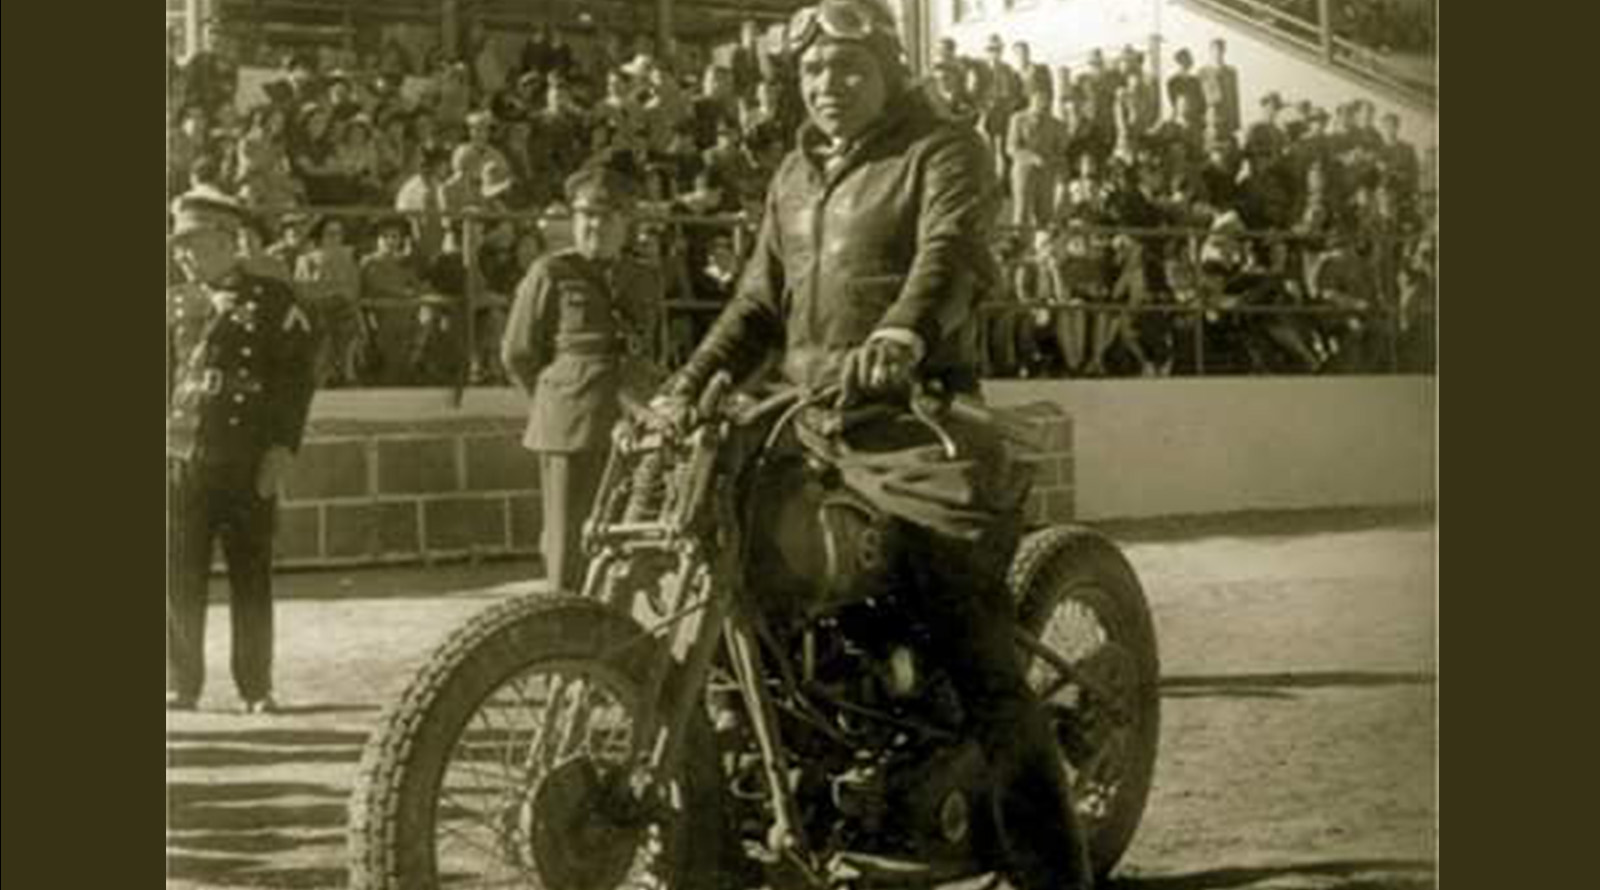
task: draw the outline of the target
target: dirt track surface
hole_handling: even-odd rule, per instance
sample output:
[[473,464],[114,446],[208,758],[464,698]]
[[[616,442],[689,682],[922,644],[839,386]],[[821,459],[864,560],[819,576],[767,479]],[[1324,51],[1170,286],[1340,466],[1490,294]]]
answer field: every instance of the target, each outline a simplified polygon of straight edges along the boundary
[[[1113,528],[1141,576],[1154,609],[1163,658],[1163,735],[1154,791],[1141,829],[1112,886],[1130,890],[1418,890],[1435,886],[1435,535],[1432,523],[1405,517],[1343,514],[1317,517],[1273,517]],[[460,621],[499,598],[527,567],[502,565],[288,575],[279,580],[277,679],[288,712],[268,718],[238,714],[228,678],[225,604],[214,605],[208,649],[210,680],[200,713],[168,715],[169,888],[342,888],[344,804],[361,746],[383,703],[395,696],[432,645]]]

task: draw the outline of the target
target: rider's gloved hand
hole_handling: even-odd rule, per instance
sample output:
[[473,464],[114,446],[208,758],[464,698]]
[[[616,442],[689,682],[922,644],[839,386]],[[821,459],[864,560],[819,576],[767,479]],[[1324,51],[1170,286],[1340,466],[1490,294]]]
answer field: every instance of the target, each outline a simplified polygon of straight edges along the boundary
[[902,390],[910,385],[920,357],[919,343],[913,340],[890,336],[875,336],[846,354],[841,369],[841,389],[838,401],[840,407],[848,406],[861,397],[882,395]]
[[670,387],[664,389],[651,399],[647,407],[662,428],[681,433],[687,430],[691,422],[694,408],[694,401],[689,393]]

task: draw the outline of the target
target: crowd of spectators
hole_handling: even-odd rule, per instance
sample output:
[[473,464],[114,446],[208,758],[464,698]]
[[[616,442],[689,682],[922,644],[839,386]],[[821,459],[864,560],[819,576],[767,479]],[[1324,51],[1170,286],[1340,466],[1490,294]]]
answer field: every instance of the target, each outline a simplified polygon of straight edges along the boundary
[[[770,175],[789,146],[803,113],[787,61],[766,51],[753,21],[717,63],[656,54],[650,41],[610,34],[578,51],[553,27],[537,27],[514,60],[497,53],[480,30],[464,57],[414,60],[395,43],[369,59],[290,55],[252,108],[235,104],[237,73],[226,44],[198,54],[172,72],[169,185],[174,193],[198,187],[223,191],[262,212],[244,247],[254,269],[295,281],[325,322],[321,385],[405,385],[503,381],[493,350],[511,291],[532,259],[558,241],[563,179],[600,152],[634,169],[656,208],[681,219],[742,212],[753,226]],[[1388,357],[1422,365],[1432,321],[1431,209],[1416,150],[1400,136],[1398,118],[1358,99],[1330,111],[1271,92],[1250,113],[1240,107],[1239,76],[1218,40],[1203,67],[1181,48],[1163,85],[1142,53],[1094,51],[1080,71],[1035,63],[1025,42],[1006,47],[995,37],[982,60],[960,56],[946,39],[921,87],[943,112],[976,128],[989,142],[1007,198],[998,253],[1009,273],[989,307],[988,370],[995,375],[1073,375],[1365,369]],[[662,342],[668,363],[691,348],[730,289],[740,261],[728,226],[707,222],[642,226],[635,250],[665,267],[669,298],[702,307],[672,314]],[[1223,311],[1253,305],[1318,305],[1352,312],[1298,317]],[[453,211],[528,212],[524,219],[485,221],[470,244]],[[1194,313],[1142,311],[1151,307],[1192,305],[1203,297],[1215,310],[1199,333]],[[1111,227],[1187,228],[1205,235],[1106,233]],[[337,206],[408,211],[403,215],[324,212]],[[1243,239],[1243,230],[1290,232],[1293,238]],[[1355,310],[1386,306],[1383,319]]]
[[[1431,318],[1431,207],[1417,150],[1401,136],[1399,117],[1358,98],[1330,110],[1269,91],[1249,114],[1240,105],[1240,73],[1227,61],[1225,41],[1212,43],[1207,64],[1197,68],[1188,48],[1174,52],[1172,73],[1158,86],[1142,52],[1093,50],[1081,70],[1035,63],[1025,41],[1007,46],[994,36],[981,60],[960,56],[949,39],[939,45],[930,90],[949,115],[968,120],[991,140],[999,174],[1009,188],[1008,231],[1000,249],[1011,274],[989,330],[990,373],[1072,375],[1193,373],[1204,355],[1205,370],[1278,372],[1374,369],[1395,363],[1425,364]],[[1195,331],[1196,314],[1174,311],[1203,298],[1208,307],[1245,309],[1209,315],[1203,331]],[[1313,306],[1329,311],[1299,316],[1250,311],[1257,306]],[[1127,304],[1129,311],[1077,310],[1085,304]],[[1244,232],[1280,232],[1276,238],[1245,238]]]
[[[792,76],[763,48],[757,24],[748,21],[720,64],[659,57],[649,39],[637,38],[630,49],[614,31],[576,49],[557,28],[537,26],[515,58],[507,59],[479,28],[465,57],[414,60],[395,42],[368,59],[337,52],[288,54],[254,106],[237,107],[238,64],[224,36],[171,72],[168,183],[172,195],[197,187],[225,192],[258,212],[253,263],[259,270],[293,279],[326,319],[322,385],[501,381],[491,350],[511,290],[530,260],[549,245],[547,226],[534,218],[483,225],[474,265],[465,261],[465,231],[452,213],[479,211],[561,216],[562,183],[579,166],[600,155],[631,170],[645,185],[648,201],[670,214],[705,217],[758,208],[767,180],[791,142],[800,114]],[[693,225],[644,231],[638,248],[673,264],[674,297],[715,299],[725,293],[734,261],[730,233]],[[481,276],[479,305],[460,310],[469,265]],[[680,321],[671,336],[675,352],[705,324],[701,317]],[[387,220],[369,213],[316,215],[325,208],[391,209],[407,213]],[[477,350],[464,346],[465,311],[472,312]]]

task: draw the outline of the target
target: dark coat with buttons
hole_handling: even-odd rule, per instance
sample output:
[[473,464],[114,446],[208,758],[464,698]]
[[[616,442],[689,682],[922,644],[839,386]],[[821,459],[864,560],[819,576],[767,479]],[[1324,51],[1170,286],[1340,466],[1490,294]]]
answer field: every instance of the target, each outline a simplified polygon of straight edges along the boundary
[[210,289],[194,284],[178,285],[168,292],[169,365],[169,413],[167,427],[168,457],[212,463],[254,463],[272,446],[299,449],[315,387],[313,366],[316,338],[308,313],[300,307],[289,284],[238,270]]
[[651,358],[655,354],[663,288],[661,276],[654,268],[626,258],[602,262],[588,259],[570,248],[545,255],[534,262],[516,290],[502,342],[502,360],[511,378],[533,398],[523,446],[534,451],[566,453],[608,448],[610,431],[620,416],[623,396],[645,401],[661,379]]
[[784,377],[801,385],[823,384],[836,376],[842,355],[880,328],[905,328],[919,333],[927,350],[921,371],[957,392],[977,389],[977,300],[999,280],[989,243],[999,195],[989,150],[972,130],[941,119],[919,94],[907,93],[892,101],[886,119],[830,165],[821,158],[822,134],[807,124],[800,132],[800,146],[785,158],[771,183],[757,243],[735,296],[684,370],[688,380],[706,367],[726,368],[741,378],[771,352],[782,350]]

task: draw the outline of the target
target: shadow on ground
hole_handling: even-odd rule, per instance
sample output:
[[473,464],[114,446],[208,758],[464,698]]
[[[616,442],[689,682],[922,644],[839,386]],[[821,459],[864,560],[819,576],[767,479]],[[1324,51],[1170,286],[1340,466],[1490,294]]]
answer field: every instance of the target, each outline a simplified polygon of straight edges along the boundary
[[1102,521],[1089,524],[1123,544],[1193,542],[1216,537],[1266,539],[1324,533],[1343,533],[1380,530],[1425,530],[1435,526],[1435,512],[1427,506],[1376,508],[1337,508],[1282,511],[1246,511],[1230,513]]
[[168,785],[169,813],[167,847],[170,879],[194,882],[205,887],[328,887],[344,885],[343,870],[326,866],[284,867],[280,861],[285,854],[313,855],[322,863],[339,861],[346,821],[346,790],[315,782],[173,782]]
[[[1428,861],[1399,859],[1373,859],[1369,860],[1344,860],[1243,867],[1225,867],[1167,875],[1115,878],[1107,883],[1107,890],[1232,890],[1259,887],[1263,890],[1276,886],[1281,879],[1285,887],[1313,886],[1320,890],[1433,890],[1437,885],[1434,865]],[[1312,885],[1304,882],[1311,878],[1324,878]]]
[[1166,698],[1295,698],[1300,691],[1330,689],[1378,688],[1402,686],[1432,686],[1437,684],[1437,676],[1423,672],[1354,671],[1321,671],[1297,673],[1251,673],[1216,675],[1198,675],[1163,677],[1160,684],[1161,695]]
[[235,857],[193,856],[179,853],[168,856],[168,880],[188,881],[207,888],[243,887],[254,888],[301,888],[321,890],[345,886],[347,877],[344,868],[316,867],[294,868],[252,868],[259,860]]
[[328,763],[356,763],[367,738],[367,733],[354,731],[279,729],[248,729],[227,731],[169,731],[167,738],[168,768],[205,768],[262,767],[283,764]]

